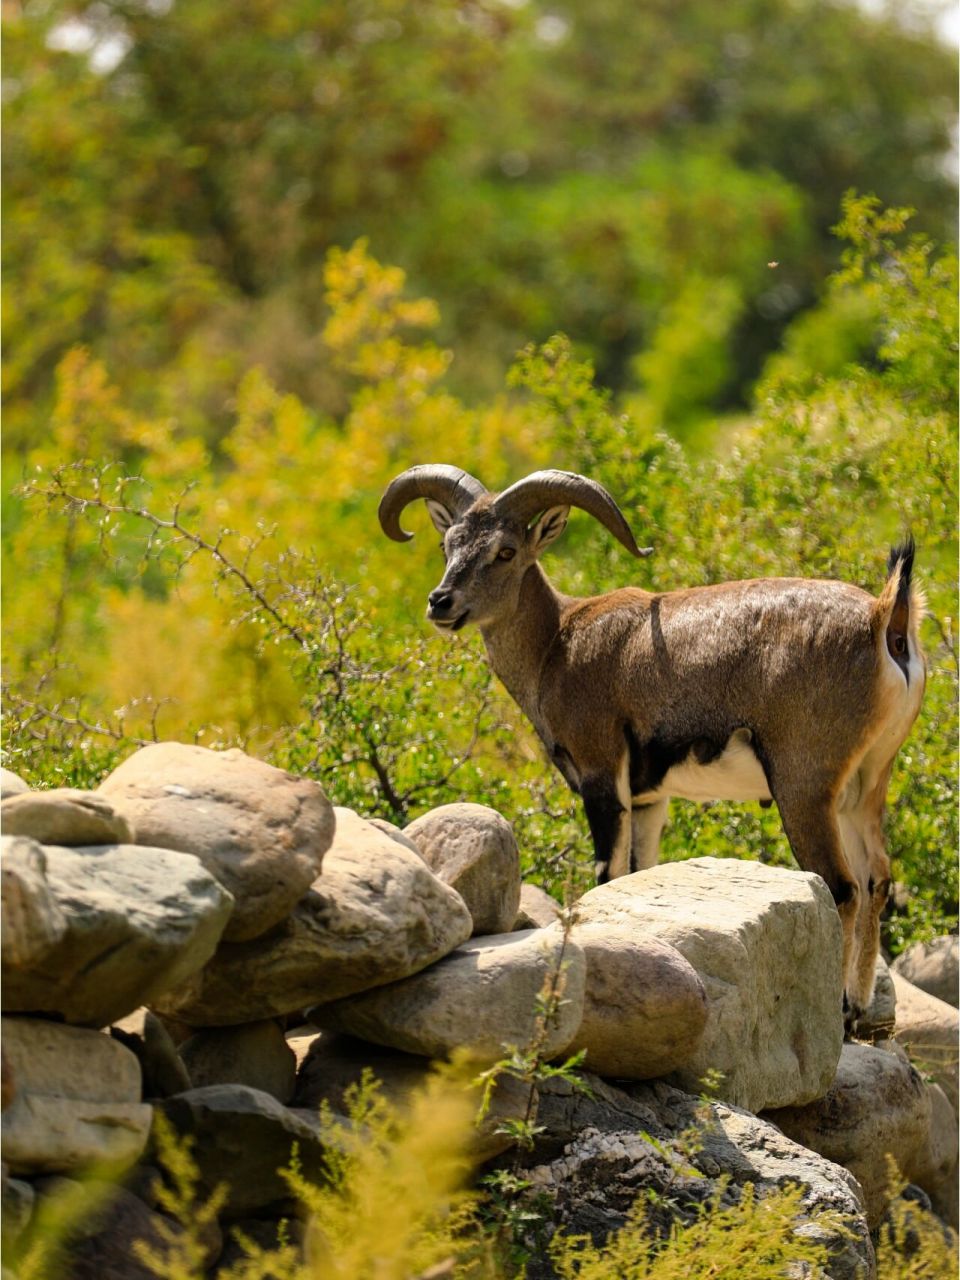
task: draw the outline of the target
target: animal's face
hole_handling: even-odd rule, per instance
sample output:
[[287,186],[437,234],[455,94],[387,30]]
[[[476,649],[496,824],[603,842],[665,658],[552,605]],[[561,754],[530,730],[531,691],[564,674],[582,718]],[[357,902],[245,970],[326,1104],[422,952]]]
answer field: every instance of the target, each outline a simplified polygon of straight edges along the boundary
[[510,617],[518,607],[521,584],[525,573],[541,553],[564,529],[569,508],[553,507],[530,527],[494,514],[489,501],[480,500],[458,521],[439,503],[428,499],[427,505],[435,525],[441,533],[446,570],[440,583],[428,596],[427,618],[441,631],[457,631],[470,622],[484,627]]

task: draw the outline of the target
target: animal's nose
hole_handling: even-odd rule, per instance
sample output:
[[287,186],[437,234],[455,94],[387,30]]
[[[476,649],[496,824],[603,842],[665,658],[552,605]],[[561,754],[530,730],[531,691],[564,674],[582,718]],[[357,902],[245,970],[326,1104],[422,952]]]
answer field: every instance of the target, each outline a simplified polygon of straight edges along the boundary
[[449,611],[453,604],[453,594],[444,588],[439,587],[429,593],[428,599],[429,611],[433,614],[441,614]]

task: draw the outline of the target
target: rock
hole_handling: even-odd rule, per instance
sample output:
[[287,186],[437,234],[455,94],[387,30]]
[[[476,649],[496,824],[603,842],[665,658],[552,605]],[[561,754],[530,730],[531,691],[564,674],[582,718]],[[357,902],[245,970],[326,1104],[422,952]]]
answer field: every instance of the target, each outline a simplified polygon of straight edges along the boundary
[[513,924],[513,931],[519,931],[532,928],[546,927],[556,922],[560,913],[560,905],[554,898],[536,884],[521,883],[518,911]]
[[0,767],[0,802],[10,797],[29,792],[29,785],[16,773],[8,769]]
[[35,1197],[34,1188],[30,1183],[20,1179],[10,1177],[5,1174],[2,1181],[2,1191],[0,1191],[0,1220],[2,1220],[2,1236],[4,1252],[18,1239],[28,1225],[34,1209]]
[[169,1265],[173,1251],[169,1238],[183,1235],[183,1228],[171,1219],[152,1211],[137,1197],[121,1186],[87,1180],[82,1187],[65,1179],[49,1180],[46,1199],[55,1199],[71,1192],[89,1201],[88,1208],[72,1222],[57,1273],[61,1280],[156,1280],[158,1273],[139,1258],[135,1246],[138,1241],[153,1251]]
[[0,807],[0,823],[5,834],[27,836],[43,844],[69,846],[133,843],[133,836],[129,821],[114,810],[108,799],[96,792],[64,788],[40,792],[28,792],[4,799]]
[[[420,856],[420,852],[417,846],[404,833],[401,828],[386,820],[374,817],[374,818],[363,819],[410,851]],[[344,812],[353,816],[359,816],[347,808]],[[335,806],[334,812],[339,815],[341,807]]]
[[245,943],[224,943],[204,970],[164,997],[157,1007],[161,1013],[195,1026],[216,1026],[251,1022],[289,1013],[402,978],[442,958],[470,935],[471,918],[459,895],[433,875],[421,859],[354,814],[339,821],[335,841],[325,859],[324,872],[286,920],[270,936]]
[[[12,913],[17,921],[18,950],[27,960],[19,964],[4,952],[2,997],[4,1012],[52,1012],[75,1024],[99,1027],[124,1017],[166,989],[180,985],[212,955],[232,907],[231,897],[192,855],[134,845],[87,846],[80,848],[46,846],[37,857],[38,847],[24,837],[3,837],[3,866],[16,868]],[[41,893],[38,867],[43,860],[45,892]],[[11,884],[4,878],[4,895]],[[45,931],[48,944],[40,946]]]
[[[315,1110],[326,1101],[335,1112],[346,1114],[349,1110],[348,1090],[360,1083],[365,1070],[370,1070],[379,1082],[382,1096],[401,1110],[408,1105],[413,1094],[423,1088],[433,1068],[429,1059],[372,1045],[345,1035],[323,1031],[314,1036],[298,1073],[294,1106]],[[536,1118],[536,1099],[531,1103],[529,1087],[512,1077],[500,1076],[494,1089],[489,1110],[475,1133],[470,1153],[475,1162],[483,1162],[511,1148],[515,1143],[496,1129],[507,1119]]]
[[717,1095],[750,1111],[809,1101],[823,1094],[833,1078],[843,1037],[841,1006],[841,925],[831,896],[819,876],[733,859],[700,858],[664,865],[616,879],[585,894],[578,905],[579,922],[624,926],[672,945],[695,968],[705,988],[709,1007],[707,1023],[698,1051],[677,1073],[677,1084],[695,1091],[709,1071],[724,1073]]
[[856,1022],[856,1037],[860,1040],[882,1039],[892,1035],[896,1017],[896,995],[890,970],[882,956],[877,956],[874,991],[871,1003]]
[[144,1148],[150,1130],[151,1108],[141,1103],[140,1069],[134,1054],[109,1037],[95,1032],[35,1018],[2,1018],[3,1043],[18,1085],[16,1100],[2,1115],[4,1159],[14,1173],[71,1172],[100,1160],[121,1165],[134,1163]]
[[795,1141],[849,1170],[863,1189],[867,1219],[872,1229],[880,1224],[889,1202],[888,1154],[893,1156],[899,1168],[905,1172],[919,1164],[927,1148],[932,1104],[920,1076],[904,1057],[869,1045],[850,1043],[844,1045],[834,1082],[824,1096],[808,1105],[768,1111],[762,1118],[769,1120]]
[[[638,1196],[649,1197],[650,1232],[667,1233],[674,1222],[690,1222],[718,1192],[724,1205],[738,1203],[748,1182],[762,1196],[789,1183],[804,1187],[803,1205],[812,1220],[826,1209],[845,1215],[853,1236],[808,1221],[799,1229],[819,1235],[831,1251],[830,1280],[863,1280],[874,1274],[874,1256],[857,1183],[847,1171],[789,1140],[776,1127],[734,1106],[703,1102],[660,1081],[618,1089],[588,1074],[591,1097],[575,1091],[568,1081],[547,1082],[541,1094],[538,1124],[542,1130],[533,1153],[524,1159],[534,1192],[547,1196],[547,1220],[570,1234],[586,1234],[599,1244],[623,1225]],[[554,1274],[541,1255],[529,1264],[528,1280],[546,1280]]]
[[[212,1280],[224,1275],[235,1280],[238,1264],[244,1263],[250,1256],[241,1243],[240,1238],[250,1241],[261,1250],[275,1252],[282,1241],[296,1248],[298,1264],[302,1260],[305,1225],[296,1219],[242,1218],[232,1223]],[[273,1280],[273,1273],[259,1268],[253,1273],[263,1280]],[[295,1272],[286,1274],[301,1274],[299,1266]]]
[[892,975],[896,996],[896,1015],[895,1038],[907,1051],[913,1064],[942,1087],[954,1110],[958,1113],[958,1041],[960,1037],[960,1013],[952,1006],[920,990],[894,970]]
[[511,824],[493,809],[478,804],[456,803],[435,808],[409,825],[404,833],[417,847],[430,868],[461,895],[471,913],[474,935],[497,935],[511,930],[516,919],[520,896],[519,853]]
[[562,958],[566,965],[564,999],[557,1018],[547,1031],[545,1057],[559,1056],[572,1040],[582,1019],[586,968],[583,952],[574,941],[564,943],[560,932],[533,930],[473,939],[427,970],[389,986],[309,1010],[310,1020],[323,1029],[341,1031],[364,1040],[430,1058],[446,1058],[459,1049],[480,1061],[494,1062],[504,1055],[505,1044],[527,1048],[534,1038],[538,999],[545,982]]
[[200,1173],[200,1196],[209,1195],[218,1184],[225,1183],[229,1192],[223,1216],[233,1219],[291,1200],[291,1192],[279,1171],[289,1166],[293,1147],[297,1143],[303,1175],[314,1182],[323,1178],[323,1147],[319,1126],[312,1113],[285,1108],[270,1095],[244,1085],[209,1085],[163,1100],[157,1107],[166,1115],[177,1134],[194,1139],[194,1155]]
[[62,939],[67,929],[65,916],[47,881],[47,859],[40,845],[29,839],[3,836],[0,840],[0,891],[2,895],[2,926],[0,930],[0,951],[5,982],[8,969],[25,970],[40,962]]
[[597,922],[575,926],[572,936],[585,953],[587,970],[583,1018],[568,1052],[586,1051],[586,1065],[590,1071],[608,1078],[652,1079],[684,1066],[695,1054],[707,1023],[708,1007],[705,991],[696,971],[677,950],[667,944],[620,925]]
[[181,1045],[180,1053],[195,1088],[218,1084],[242,1084],[269,1094],[283,1104],[289,1103],[293,1096],[297,1067],[295,1053],[288,1045],[278,1021],[268,1020],[238,1026],[201,1029]]
[[924,992],[957,1008],[960,1001],[958,997],[958,970],[960,966],[960,938],[956,934],[937,938],[930,942],[914,943],[895,959],[892,966],[893,970],[907,981]]
[[161,1019],[145,1008],[141,1008],[110,1026],[110,1035],[134,1053],[140,1064],[143,1083],[143,1098],[147,1100],[169,1096],[191,1088],[191,1080],[169,1032]]
[[956,1115],[943,1090],[936,1084],[927,1084],[925,1088],[930,1100],[930,1122],[927,1146],[904,1174],[929,1195],[934,1212],[954,1229],[958,1226],[958,1130]]
[[316,782],[279,770],[236,749],[218,752],[202,747],[172,742],[143,747],[111,773],[98,789],[134,826],[138,843],[194,854],[235,898],[234,912],[224,933],[233,942],[255,938],[283,920],[320,873],[323,857],[334,835],[334,811]]

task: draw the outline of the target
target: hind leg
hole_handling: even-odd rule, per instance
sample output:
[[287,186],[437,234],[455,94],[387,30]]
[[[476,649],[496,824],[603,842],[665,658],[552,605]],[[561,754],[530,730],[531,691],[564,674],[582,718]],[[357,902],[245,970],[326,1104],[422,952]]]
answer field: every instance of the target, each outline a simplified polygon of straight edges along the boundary
[[633,803],[631,811],[631,847],[630,870],[634,872],[655,866],[659,857],[660,837],[668,815],[669,797],[646,804]]

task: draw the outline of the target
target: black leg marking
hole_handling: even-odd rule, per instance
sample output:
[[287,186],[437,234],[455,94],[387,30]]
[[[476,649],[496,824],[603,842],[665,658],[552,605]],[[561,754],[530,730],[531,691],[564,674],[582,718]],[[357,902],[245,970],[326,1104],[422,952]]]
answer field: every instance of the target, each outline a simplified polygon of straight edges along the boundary
[[610,864],[615,851],[623,820],[626,811],[618,796],[616,784],[612,777],[602,777],[585,780],[582,784],[581,794],[594,846],[598,884],[608,881]]

